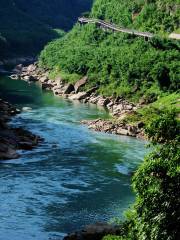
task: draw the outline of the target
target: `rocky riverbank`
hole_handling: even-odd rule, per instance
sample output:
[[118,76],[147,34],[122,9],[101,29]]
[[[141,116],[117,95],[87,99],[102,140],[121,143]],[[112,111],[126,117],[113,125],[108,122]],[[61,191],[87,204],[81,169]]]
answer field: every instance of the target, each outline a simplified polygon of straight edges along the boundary
[[41,140],[41,138],[33,134],[28,131],[21,128],[16,128],[9,126],[8,122],[12,117],[21,112],[19,109],[17,109],[13,106],[7,102],[0,99],[0,160],[2,160],[15,159],[19,157],[19,153],[17,153],[17,150],[32,150]]
[[55,79],[49,79],[49,74],[47,69],[43,69],[39,68],[37,63],[24,67],[21,65],[16,66],[13,72],[17,72],[10,77],[14,78],[20,78],[25,81],[32,82],[38,81],[41,85],[43,89],[49,90],[53,91],[54,95],[61,96],[73,101],[80,101],[84,103],[96,104],[97,105],[106,108],[112,116],[114,120],[107,120],[99,119],[92,121],[82,121],[82,123],[88,125],[88,127],[97,131],[129,136],[141,138],[144,138],[143,123],[139,123],[136,125],[132,125],[123,123],[123,119],[128,115],[131,114],[139,108],[141,107],[141,103],[136,105],[133,103],[129,102],[123,98],[119,97],[115,99],[112,97],[108,97],[100,96],[97,92],[99,86],[95,86],[88,90],[83,91],[84,87],[88,82],[88,77],[86,76],[81,79],[74,84],[66,83],[60,76]]
[[112,225],[105,223],[97,223],[95,224],[89,225],[85,227],[85,228],[81,230],[70,234],[65,237],[64,236],[64,240],[102,240],[103,237],[109,234],[116,235],[120,235],[122,232],[121,226],[116,225]]
[[88,126],[89,128],[94,130],[96,131],[108,133],[119,135],[123,135],[128,136],[140,138],[145,138],[143,131],[144,124],[141,122],[140,122],[136,125],[133,126],[133,125],[123,123],[109,120],[97,119],[95,120],[84,120],[80,122],[83,124],[89,125]]

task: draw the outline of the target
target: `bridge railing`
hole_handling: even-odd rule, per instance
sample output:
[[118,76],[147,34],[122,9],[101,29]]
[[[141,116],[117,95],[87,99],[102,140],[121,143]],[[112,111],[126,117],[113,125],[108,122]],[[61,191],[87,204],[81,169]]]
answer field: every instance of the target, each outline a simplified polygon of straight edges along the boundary
[[81,23],[91,23],[98,24],[104,28],[114,30],[112,31],[122,32],[134,35],[146,37],[151,38],[155,35],[154,34],[147,32],[141,32],[136,30],[124,28],[122,28],[112,23],[109,23],[105,21],[98,19],[91,19],[83,17],[81,17],[77,20]]
[[[102,28],[109,29],[113,30],[114,31],[126,33],[131,34],[138,36],[140,36],[150,38],[154,37],[155,35],[149,32],[143,32],[131,29],[123,28],[116,25],[112,23],[107,22],[99,19],[88,18],[84,17],[80,17],[79,19],[78,17],[78,22],[86,24],[88,23],[99,24]],[[180,40],[180,34],[177,34],[173,33],[169,35],[169,38],[174,39]]]

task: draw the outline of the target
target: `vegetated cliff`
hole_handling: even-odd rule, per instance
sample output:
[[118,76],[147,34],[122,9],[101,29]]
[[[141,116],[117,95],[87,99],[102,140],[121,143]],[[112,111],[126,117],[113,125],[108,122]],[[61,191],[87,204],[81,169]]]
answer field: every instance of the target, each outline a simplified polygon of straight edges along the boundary
[[78,0],[50,0],[52,1],[44,0],[29,0],[28,2],[24,0],[0,0],[0,59],[1,59],[10,55],[23,54],[25,55],[39,52],[45,44],[49,41],[62,35],[62,32],[55,29],[69,30],[73,25],[79,15],[83,12],[89,9],[91,4],[91,0],[84,0],[86,1]]
[[48,67],[56,74],[60,72],[67,74],[68,81],[68,74],[88,75],[90,80],[88,85],[100,85],[99,92],[105,95],[121,95],[136,101],[143,95],[149,95],[153,94],[157,95],[166,90],[175,91],[179,88],[179,72],[180,58],[179,53],[180,45],[178,41],[171,41],[162,37],[178,29],[179,6],[178,1],[163,0],[154,0],[150,1],[140,0],[128,1],[118,0],[95,0],[90,17],[99,18],[122,26],[144,31],[150,31],[161,36],[145,42],[143,38],[121,33],[105,32],[93,24],[89,24],[82,26],[78,24],[63,38],[49,44],[42,52],[40,58],[41,65]]

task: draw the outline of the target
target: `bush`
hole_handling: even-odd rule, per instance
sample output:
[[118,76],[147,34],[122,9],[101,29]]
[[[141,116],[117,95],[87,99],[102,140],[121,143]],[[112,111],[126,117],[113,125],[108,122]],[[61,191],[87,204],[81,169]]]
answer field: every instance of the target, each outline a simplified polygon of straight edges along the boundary
[[[136,200],[134,206],[126,212],[126,220],[123,225],[124,229],[121,236],[117,237],[117,239],[127,240],[178,240],[180,236],[180,231],[179,227],[180,219],[180,157],[179,130],[180,130],[176,114],[172,109],[164,112],[162,115],[151,119],[151,123],[147,126],[147,134],[153,141],[153,150],[146,158],[133,177],[133,188],[136,193]],[[106,240],[116,239],[114,236],[107,236]]]
[[161,115],[156,117],[147,127],[145,133],[146,131],[146,133],[152,142],[152,143],[156,144],[157,143],[162,143],[172,141],[176,139],[180,132],[179,131],[179,123],[176,119],[176,114],[175,110],[170,110],[172,111],[164,111],[166,112],[161,111]]
[[176,115],[173,111],[169,111],[156,118],[149,125],[146,132],[153,141],[154,144],[161,142],[161,146],[156,146],[152,153],[146,157],[144,163],[140,167],[133,178],[133,187],[137,194],[136,202],[134,208],[136,212],[136,217],[133,219],[134,223],[134,231],[136,231],[136,236],[138,240],[148,239],[161,240],[172,240],[179,239],[180,234],[180,230],[178,227],[180,220],[180,161],[179,130],[179,126]]

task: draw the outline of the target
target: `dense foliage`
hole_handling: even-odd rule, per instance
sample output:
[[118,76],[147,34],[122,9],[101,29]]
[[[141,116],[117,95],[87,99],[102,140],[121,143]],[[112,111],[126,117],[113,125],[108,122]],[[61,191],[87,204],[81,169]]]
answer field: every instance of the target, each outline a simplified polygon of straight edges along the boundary
[[180,11],[179,4],[179,0],[125,0],[127,1],[111,0],[110,3],[106,0],[96,0],[93,9],[92,16],[97,18],[104,19],[122,26],[137,28],[143,31],[148,31],[156,33],[163,32],[172,32],[179,28],[179,17]]
[[[41,65],[45,66],[58,73],[63,71],[68,74],[76,73],[80,75],[88,75],[90,80],[88,85],[100,85],[100,93],[107,95],[123,95],[127,97],[136,96],[137,100],[143,94],[147,93],[170,90],[174,91],[178,89],[180,75],[179,71],[180,67],[180,60],[179,51],[180,47],[178,42],[165,39],[157,38],[147,41],[142,38],[132,36],[120,33],[104,32],[93,25],[89,25],[81,26],[77,24],[72,31],[63,38],[53,42],[48,45],[41,54],[40,59]],[[143,30],[148,30],[152,32],[161,33],[161,30],[169,32],[173,31],[178,28],[177,24],[178,8],[178,4],[173,1],[167,1],[165,11],[162,1],[133,1],[111,0],[110,2],[106,0],[96,0],[91,15],[91,16],[109,21],[114,22],[120,25]],[[133,11],[141,11],[133,22]]]
[[89,9],[90,7],[91,0],[72,0],[29,0],[28,3],[24,0],[0,0],[0,37],[0,59],[6,56],[18,54],[24,54],[24,55],[36,53],[40,51],[47,42],[62,35],[62,32],[57,31],[56,29],[61,29],[66,30],[70,29],[76,20],[77,17],[83,12]]
[[137,198],[135,206],[136,215],[135,228],[137,232],[137,239],[141,240],[142,239],[173,240],[180,238],[180,231],[178,227],[180,220],[180,152],[179,139],[180,127],[175,117],[175,113],[171,111],[169,112],[164,112],[149,124],[146,131],[149,137],[153,139],[154,144],[161,142],[165,143],[157,147],[149,156],[147,156],[142,166],[138,170],[133,179],[134,188],[137,193]]
[[[136,240],[175,240],[179,239],[180,235],[179,222],[180,224],[180,145],[179,141],[180,127],[179,122],[177,121],[175,113],[172,111],[163,111],[161,115],[152,120],[148,126],[146,131],[150,138],[153,138],[153,143],[155,146],[153,152],[148,155],[145,160],[136,173],[133,178],[133,185],[134,189],[137,194],[136,202],[132,210],[128,213],[129,217],[124,224],[126,230],[122,236],[118,238],[111,236],[107,236],[105,240],[127,239]],[[164,144],[156,145],[160,142]]]

